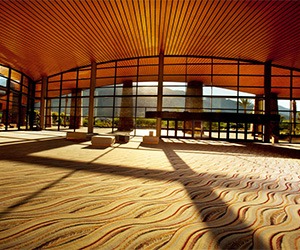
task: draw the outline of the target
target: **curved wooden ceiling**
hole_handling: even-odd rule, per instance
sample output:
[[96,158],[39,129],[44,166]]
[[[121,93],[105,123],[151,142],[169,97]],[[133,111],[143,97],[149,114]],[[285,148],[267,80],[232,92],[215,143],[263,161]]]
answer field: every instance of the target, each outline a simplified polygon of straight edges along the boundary
[[128,58],[157,55],[162,51],[167,55],[190,55],[209,56],[255,60],[263,62],[270,60],[275,64],[291,67],[300,68],[300,1],[294,0],[200,0],[91,0],[84,1],[73,0],[1,0],[0,5],[0,23],[1,27],[0,44],[0,63],[22,71],[36,80],[40,79],[42,75],[50,75],[73,68],[90,64],[92,60],[99,62]]

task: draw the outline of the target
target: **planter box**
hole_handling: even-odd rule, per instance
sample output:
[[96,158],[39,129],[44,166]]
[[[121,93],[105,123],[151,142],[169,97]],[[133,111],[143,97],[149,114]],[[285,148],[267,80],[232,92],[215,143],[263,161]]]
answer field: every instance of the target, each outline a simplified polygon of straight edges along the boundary
[[69,140],[87,140],[87,133],[83,132],[67,132],[66,139]]
[[95,135],[97,136],[92,136],[91,141],[93,147],[108,147],[112,146],[115,142],[115,137],[113,136]]
[[158,144],[159,142],[159,137],[155,136],[143,136],[143,143],[146,144]]

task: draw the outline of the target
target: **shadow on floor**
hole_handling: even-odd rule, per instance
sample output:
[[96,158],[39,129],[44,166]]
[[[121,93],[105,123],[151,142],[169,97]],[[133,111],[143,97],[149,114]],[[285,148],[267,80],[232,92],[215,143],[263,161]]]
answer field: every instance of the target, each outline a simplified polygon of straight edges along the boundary
[[[224,249],[243,248],[249,249],[254,248],[266,249],[263,240],[259,238],[251,228],[251,227],[243,222],[243,216],[247,211],[247,207],[236,213],[231,207],[227,205],[215,191],[216,188],[226,188],[225,184],[235,185],[232,176],[228,176],[221,173],[216,176],[212,176],[206,173],[199,173],[194,171],[174,152],[179,149],[190,150],[200,152],[216,152],[225,154],[238,152],[240,153],[254,155],[257,153],[261,155],[262,151],[276,157],[289,157],[299,159],[299,151],[294,149],[279,148],[267,145],[248,144],[244,144],[233,146],[190,144],[182,144],[160,142],[160,145],[153,145],[149,148],[154,148],[162,150],[173,167],[175,171],[168,171],[148,169],[140,169],[119,165],[105,165],[92,162],[80,162],[69,160],[57,159],[53,159],[29,155],[35,152],[57,148],[61,148],[63,153],[63,147],[77,143],[60,138],[46,140],[1,146],[0,156],[2,160],[11,160],[31,164],[43,165],[49,167],[58,167],[72,170],[71,172],[56,180],[11,206],[1,213],[2,218],[16,208],[25,204],[32,199],[72,175],[77,171],[83,170],[95,173],[108,174],[137,178],[177,182],[181,184],[186,191],[197,210],[200,220],[206,223],[206,229],[212,233],[218,248]],[[254,181],[244,176],[236,179],[236,185],[239,185],[242,178],[244,183]],[[244,187],[246,193],[248,187]],[[110,151],[114,151],[113,147]]]

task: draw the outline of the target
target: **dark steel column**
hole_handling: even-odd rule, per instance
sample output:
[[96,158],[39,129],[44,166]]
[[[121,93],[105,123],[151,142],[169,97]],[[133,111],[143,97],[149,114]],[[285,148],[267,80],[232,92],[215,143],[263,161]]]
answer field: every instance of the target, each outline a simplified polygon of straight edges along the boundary
[[[187,85],[185,103],[185,111],[192,112],[202,112],[203,110],[203,97],[202,99],[203,93],[203,83],[200,81],[189,81]],[[192,130],[192,137],[196,137],[194,133],[196,128],[199,130],[200,128],[200,133],[197,134],[201,136],[199,137],[202,137],[202,126],[201,121],[197,121],[193,120],[194,121],[187,121],[186,120],[185,125],[187,132],[191,133]]]
[[121,104],[119,121],[118,128],[119,131],[132,131],[134,128],[133,106],[133,84],[132,80],[128,80],[123,83],[122,96]]
[[71,108],[70,113],[70,123],[69,128],[72,129],[79,129],[80,127],[81,122],[82,100],[82,89],[76,88],[74,89],[72,89]]
[[47,77],[43,76],[45,77],[42,77],[41,95],[41,99],[40,112],[40,129],[44,129],[45,127],[45,108],[46,104],[45,101],[46,97],[47,83]]
[[[157,111],[160,112],[162,111],[163,97],[163,84],[164,66],[164,55],[162,51],[159,56],[159,62],[158,83],[158,87],[157,106]],[[156,136],[160,137],[161,135],[161,118],[157,118],[156,123]]]
[[45,118],[45,128],[53,126],[52,125],[52,116],[51,107],[52,103],[51,99],[47,99],[46,102],[46,106],[45,111],[46,109],[45,113],[46,111]]
[[11,90],[10,86],[11,76],[11,68],[9,68],[8,79],[7,77],[6,84],[6,89],[7,87],[6,96],[6,105],[5,109],[3,113],[2,119],[2,123],[4,121],[5,126],[5,130],[8,130],[10,121],[10,109],[9,111],[10,103],[10,94]]
[[88,125],[88,133],[93,133],[94,123],[94,100],[96,81],[96,75],[97,67],[96,62],[93,61],[91,65],[91,70],[90,87],[90,95],[89,100]]
[[[267,115],[267,116],[271,114],[271,66],[271,61],[267,61],[265,64],[264,69],[264,97],[265,103],[264,107],[265,115]],[[270,142],[271,130],[271,125],[270,121],[266,123],[264,127],[264,137],[263,141],[266,142]]]

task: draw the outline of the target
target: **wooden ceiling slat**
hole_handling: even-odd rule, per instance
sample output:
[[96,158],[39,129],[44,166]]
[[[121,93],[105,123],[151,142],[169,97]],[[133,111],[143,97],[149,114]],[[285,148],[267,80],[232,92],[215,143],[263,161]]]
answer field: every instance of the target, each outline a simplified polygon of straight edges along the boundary
[[93,40],[97,40],[98,38],[93,30],[90,29],[91,22],[89,22],[82,8],[81,10],[78,5],[81,2],[74,1],[74,4],[70,4],[70,2],[66,1],[63,2],[70,14],[69,16],[72,20],[72,21],[76,23],[78,28],[81,30],[82,34],[88,38],[89,39]]
[[[234,2],[234,4],[227,4],[229,3],[227,0],[225,7],[223,8],[223,12],[219,17],[216,23],[214,30],[210,32],[210,33],[207,37],[206,43],[201,45],[198,41],[198,50],[207,51],[211,51],[216,48],[216,44],[220,43],[221,43],[225,40],[219,38],[223,36],[223,34],[226,34],[226,30],[229,24],[231,24],[236,20],[238,15],[238,11],[240,10],[241,3],[237,1]],[[216,41],[218,40],[218,43]]]
[[[267,27],[267,23],[274,18],[274,13],[270,9],[274,10],[274,7],[270,6],[271,2],[262,2],[261,1],[260,6],[261,9],[259,13],[262,14],[255,17],[257,18],[251,18],[256,22],[250,26],[256,26],[255,33],[253,28],[251,29],[248,27],[244,27],[244,29],[240,30],[238,34],[239,39],[232,40],[231,38],[231,46],[230,51],[234,54],[240,53],[243,49],[248,47],[247,44],[251,43],[255,43],[257,44],[256,48],[257,50],[261,49],[260,46],[263,46],[265,43],[261,40],[265,37],[270,37],[269,34],[270,31],[265,27]],[[266,42],[270,42],[269,38]],[[265,50],[263,50],[267,53],[269,52]]]
[[[214,25],[215,20],[217,20],[223,5],[225,4],[225,1],[221,1],[216,2],[212,2],[212,3],[207,10],[206,15],[206,17],[201,30],[201,33],[198,39],[194,41],[194,45],[193,46],[197,48],[200,51],[202,46],[203,48],[203,40],[205,40],[209,38],[213,33]],[[204,52],[203,50],[202,53]],[[215,15],[216,13],[216,17]],[[200,46],[201,43],[201,47]]]
[[[233,31],[229,29],[228,30],[224,29],[222,33],[220,34],[221,40],[215,42],[210,46],[214,46],[213,51],[217,51],[216,50],[220,51],[220,53],[229,53],[226,51],[231,51],[233,47],[234,48],[239,47],[239,46],[235,44],[238,36],[239,36],[240,32],[241,27],[242,29],[242,24],[237,23],[237,19],[234,19],[236,20],[235,22],[233,21],[230,27],[237,27],[235,31]],[[226,35],[222,37],[222,34]],[[242,15],[241,18],[243,18]]]
[[[32,14],[36,12],[32,11],[25,6],[24,7],[23,5],[21,14],[17,12],[19,11],[13,12],[7,12],[1,13],[2,16],[6,21],[11,20],[12,15],[16,21],[17,19],[19,24],[19,25],[17,29],[13,29],[15,28],[11,26],[4,26],[1,28],[7,29],[7,31],[3,35],[9,34],[11,35],[15,34],[16,36],[15,40],[18,41],[26,42],[30,42],[30,39],[27,40],[21,39],[25,36],[29,36],[27,35],[30,30],[28,27],[28,20],[30,17],[30,22],[33,22],[35,30],[33,31],[38,34],[36,34],[36,38],[37,40],[40,44],[42,47],[44,44],[43,42],[42,44],[43,34],[45,34],[45,27],[42,26],[39,22],[40,19],[36,15]],[[10,33],[8,30],[12,30]],[[13,42],[13,39],[9,40]]]
[[119,53],[118,56],[122,58],[125,58],[129,56],[126,54],[125,53],[130,50],[127,44],[128,38],[127,40],[124,31],[123,33],[124,29],[120,24],[119,16],[116,16],[114,10],[114,5],[113,7],[112,2],[109,1],[105,2],[104,0],[104,4],[106,7],[106,11],[107,11],[109,15],[109,19],[108,21],[114,24],[113,30],[115,34],[117,44],[116,45],[119,50],[118,53]]
[[[167,54],[174,55],[178,55],[180,51],[182,52],[183,50],[182,43],[185,39],[184,33],[187,29],[182,27],[186,27],[185,22],[187,18],[189,22],[189,18],[193,15],[186,10],[190,8],[194,11],[193,5],[195,5],[196,1],[193,2],[189,1],[177,1],[176,10],[172,12],[173,18],[171,30],[170,34],[170,38],[167,40],[170,40],[170,45],[166,47],[168,48],[166,50]],[[182,39],[180,42],[178,39],[179,35]]]
[[[248,39],[249,37],[248,42],[255,39],[259,41],[260,39],[264,39],[266,37],[268,38],[269,36],[269,32],[271,32],[272,24],[273,20],[276,18],[276,14],[275,13],[280,10],[280,9],[279,5],[275,10],[274,8],[275,14],[273,11],[269,11],[270,7],[271,6],[265,6],[264,11],[260,12],[265,14],[263,15],[262,15],[258,18],[256,23],[257,27],[255,34],[252,30],[251,34],[250,31],[246,32],[247,31],[243,32],[243,36],[241,36],[240,40],[247,37]],[[271,41],[270,40],[270,39],[267,40]]]
[[152,56],[153,55],[157,55],[157,49],[155,49],[159,46],[157,46],[156,33],[156,17],[155,6],[153,1],[149,1],[149,7],[148,5],[149,10],[149,14],[148,12],[149,18],[149,27],[150,39],[149,37],[150,43],[150,49],[151,47],[150,54],[148,55]]
[[137,42],[135,38],[134,31],[134,30],[132,27],[132,23],[130,15],[128,15],[127,7],[124,6],[126,2],[125,1],[121,1],[119,5],[116,5],[118,10],[119,14],[121,17],[123,24],[123,26],[126,32],[126,37],[131,43],[131,47],[132,55],[139,56],[137,55],[138,47]]
[[45,0],[6,0],[0,2],[0,14],[2,29],[0,40],[0,63],[14,67],[38,80],[43,75],[49,75],[80,66],[90,64],[91,60],[98,62],[112,61],[118,59],[148,56],[157,56],[162,50],[167,55],[192,55],[248,59],[260,61],[272,60],[273,64],[300,68],[300,2],[285,0],[252,1],[238,0],[233,1],[171,0],[88,0],[84,1],[70,0],[59,1]]
[[[51,39],[58,39],[58,43],[60,44],[60,42],[65,36],[64,32],[66,24],[67,23],[62,24],[59,20],[59,19],[56,13],[51,7],[52,6],[48,6],[48,2],[43,2],[39,1],[38,3],[32,7],[35,8],[39,8],[34,11],[36,11],[41,14],[42,12],[42,18],[46,24],[47,23],[50,27],[55,27],[55,32],[53,32],[54,37],[51,36]],[[67,44],[71,44],[68,46],[78,46],[76,42],[73,40],[77,37],[73,34],[75,33],[70,33],[70,36],[68,40],[63,42],[67,42]],[[49,29],[50,31],[53,29]]]
[[130,55],[136,55],[137,50],[137,46],[134,38],[133,37],[129,27],[128,18],[126,11],[125,13],[123,8],[122,7],[123,3],[122,0],[120,4],[115,4],[115,7],[116,11],[115,15],[117,15],[119,20],[121,29],[123,30],[123,34],[124,38],[128,44],[129,53],[128,53],[127,57],[130,57]]
[[58,8],[60,13],[57,17],[61,20],[61,23],[67,25],[69,29],[65,29],[65,35],[69,36],[73,33],[77,38],[76,41],[80,42],[81,40],[83,44],[85,44],[83,39],[84,37],[88,37],[86,30],[83,30],[80,21],[76,18],[76,14],[72,9],[72,8],[68,2],[64,1],[58,1],[60,2],[56,2],[56,8]]
[[156,55],[157,55],[161,52],[160,47],[160,32],[161,20],[160,9],[161,1],[159,0],[153,0],[152,3],[151,7],[153,8],[153,13],[152,11],[154,18],[154,31],[156,50]]
[[[111,27],[108,27],[108,24],[104,18],[104,16],[100,7],[98,1],[91,1],[89,4],[89,8],[91,9],[94,14],[95,18],[95,20],[97,23],[97,27],[99,31],[99,33],[101,33],[103,37],[101,40],[95,41],[95,46],[99,47],[99,48],[105,56],[103,57],[106,58],[108,54],[104,52],[109,51],[110,51],[113,43],[111,42],[112,36],[110,32]],[[111,55],[114,55],[115,51],[111,51]],[[97,58],[96,56],[95,61]],[[115,40],[114,38],[113,41]]]
[[160,1],[160,8],[156,10],[159,11],[159,46],[160,50],[164,52],[165,51],[165,47],[166,27],[166,21],[168,17],[167,6],[167,1]]
[[[9,27],[9,29],[13,31],[8,31],[3,34],[8,34],[10,35],[8,40],[12,48],[13,46],[13,52],[24,60],[26,65],[30,65],[33,63],[29,61],[33,56],[36,61],[34,70],[44,72],[44,66],[40,65],[42,61],[37,59],[44,56],[38,51],[53,51],[56,45],[52,44],[47,45],[44,41],[48,39],[48,36],[45,40],[45,33],[47,37],[46,28],[41,25],[39,21],[41,19],[35,15],[36,12],[29,8],[27,8],[25,1],[21,12],[18,13],[7,12],[11,21],[11,16],[18,18],[20,26],[19,25],[17,30],[13,27],[4,25],[4,27]],[[19,35],[15,37],[15,39],[12,38],[13,36],[12,32],[19,32]],[[31,52],[32,48],[35,48],[35,53]],[[63,50],[60,56],[64,55]],[[31,34],[34,34],[34,39],[33,39]],[[31,74],[24,70],[25,73]],[[48,59],[48,63],[52,62]],[[21,66],[19,69],[23,70]],[[35,45],[32,45],[34,41]]]
[[199,14],[198,20],[196,20],[196,24],[193,29],[189,36],[185,39],[186,43],[184,45],[185,48],[187,48],[188,53],[192,55],[196,53],[194,53],[195,49],[195,44],[196,42],[201,40],[203,25],[207,16],[207,12],[209,8],[211,8],[213,1],[201,1],[201,11],[198,12]]
[[165,18],[164,31],[165,36],[164,41],[164,51],[168,51],[169,43],[171,42],[170,35],[170,34],[172,31],[173,26],[175,17],[173,16],[176,15],[177,7],[177,1],[171,1],[171,2],[168,6],[167,4],[165,13],[166,17]]
[[147,41],[148,41],[147,36],[148,32],[147,31],[147,21],[144,19],[148,17],[146,17],[144,11],[145,13],[145,10],[144,5],[142,1],[135,1],[135,6],[137,14],[137,21],[139,25],[141,32],[140,32],[142,43],[142,51],[144,51],[144,53],[147,53],[147,46],[148,48]]
[[121,54],[123,49],[124,49],[122,44],[119,46],[118,42],[120,38],[117,33],[117,28],[116,28],[114,20],[111,18],[111,14],[107,5],[102,2],[97,1],[95,6],[96,6],[98,12],[98,16],[100,19],[100,23],[102,27],[101,31],[105,32],[107,35],[105,40],[100,41],[99,46],[100,44],[100,49],[103,42],[110,52],[112,57],[116,57]]
[[[151,37],[152,33],[151,32],[151,17],[150,10],[151,10],[148,4],[148,1],[145,1],[141,2],[140,0],[140,5],[141,7],[144,6],[141,9],[141,15],[143,22],[143,28],[145,39],[146,44],[147,48],[147,54],[154,54],[150,51],[152,50]],[[142,3],[144,4],[141,4]]]
[[208,1],[197,1],[192,7],[191,5],[192,10],[191,14],[192,18],[188,18],[189,22],[187,23],[183,29],[183,34],[182,36],[184,37],[183,41],[182,48],[184,48],[185,54],[193,54],[193,52],[189,52],[192,50],[193,45],[197,39],[199,39],[197,34],[198,34],[200,29],[200,25],[203,23],[204,13],[205,10],[208,3]]
[[[205,29],[203,32],[203,37],[207,38],[211,37],[212,34],[216,33],[216,27],[223,14],[224,16],[228,6],[229,6],[228,1],[220,1],[222,2],[217,2],[216,6],[214,6],[214,8],[211,13],[207,22],[205,25]],[[200,42],[199,40],[196,46],[198,47]]]
[[144,49],[143,51],[144,46],[140,46],[143,44],[143,40],[141,32],[141,28],[140,23],[137,16],[138,10],[137,11],[136,1],[132,0],[126,2],[126,6],[124,3],[125,11],[127,13],[131,13],[133,14],[128,16],[130,17],[128,18],[130,21],[132,33],[134,35],[134,39],[136,42],[136,50],[138,54],[139,55],[144,53]]
[[[256,9],[257,2],[253,1],[248,1],[243,5],[238,6],[238,10],[231,12],[226,21],[224,21],[224,25],[222,28],[222,32],[219,34],[216,33],[217,37],[214,38],[214,42],[211,43],[209,50],[213,48],[220,51],[220,53],[223,53],[231,42],[230,39],[235,37],[235,35],[240,28],[245,26],[247,22],[245,21],[247,17],[248,16],[252,14],[250,13],[246,10],[247,8],[256,10],[257,8]],[[199,51],[196,52],[199,53]]]
[[[108,50],[110,47],[106,44],[101,41],[105,41],[108,37],[103,33],[98,21],[96,14],[94,11],[93,5],[89,4],[86,3],[88,2],[80,1],[77,4],[78,8],[79,8],[78,12],[84,17],[87,17],[85,19],[86,26],[90,31],[90,33],[94,36],[87,38],[91,41],[95,40],[95,43],[93,47],[92,46],[93,51],[96,51],[96,53],[101,55],[103,50],[104,49]],[[101,46],[98,46],[99,42],[101,43]]]
[[[78,61],[82,61],[82,59],[86,53],[87,44],[84,39],[78,39],[85,36],[85,34],[80,33],[80,29],[74,28],[74,22],[68,18],[66,10],[51,1],[47,1],[43,2],[39,2],[43,8],[49,12],[51,11],[51,14],[54,18],[54,20],[61,20],[57,21],[50,26],[46,25],[47,29],[53,33],[49,38],[50,39],[56,36],[60,37],[57,39],[55,39],[56,43],[55,54],[57,58],[61,58],[60,53],[67,53],[63,60],[54,58],[53,64],[58,64],[62,61],[66,60],[66,63],[72,58],[76,55]],[[64,48],[66,47],[71,49],[72,53]],[[40,18],[44,19],[45,15]],[[44,56],[49,58],[49,55]],[[65,46],[61,46],[62,43]]]

